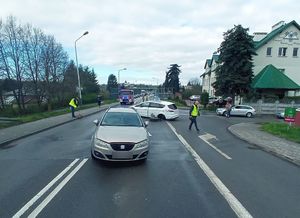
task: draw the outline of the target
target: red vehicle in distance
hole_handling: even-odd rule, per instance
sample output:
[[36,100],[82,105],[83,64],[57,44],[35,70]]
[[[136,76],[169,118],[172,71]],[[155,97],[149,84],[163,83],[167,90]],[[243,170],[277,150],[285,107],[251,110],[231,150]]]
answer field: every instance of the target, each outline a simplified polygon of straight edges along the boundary
[[119,92],[119,98],[120,104],[134,104],[134,94],[133,90],[125,89],[121,89]]

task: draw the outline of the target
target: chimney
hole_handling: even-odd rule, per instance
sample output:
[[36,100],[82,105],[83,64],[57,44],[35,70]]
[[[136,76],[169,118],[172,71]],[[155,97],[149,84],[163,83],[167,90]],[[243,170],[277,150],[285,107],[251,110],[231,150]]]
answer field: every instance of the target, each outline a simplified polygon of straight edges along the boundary
[[268,33],[264,32],[257,32],[253,33],[254,37],[253,36],[253,41],[259,41],[263,39]]
[[284,21],[281,21],[277,23],[272,26],[272,31],[286,24],[285,23]]

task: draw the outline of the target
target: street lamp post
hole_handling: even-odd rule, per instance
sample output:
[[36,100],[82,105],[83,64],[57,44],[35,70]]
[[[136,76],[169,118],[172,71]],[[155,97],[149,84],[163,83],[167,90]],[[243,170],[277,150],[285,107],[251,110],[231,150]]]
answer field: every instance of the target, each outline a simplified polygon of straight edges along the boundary
[[123,69],[119,69],[118,72],[118,82],[120,85],[120,71],[127,70],[127,68],[121,68]]
[[82,100],[81,89],[80,78],[78,64],[77,49],[76,45],[77,41],[85,35],[86,35],[90,32],[87,31],[83,33],[79,38],[75,40],[75,49],[76,65],[77,71],[78,87],[79,97],[80,105],[82,105]]

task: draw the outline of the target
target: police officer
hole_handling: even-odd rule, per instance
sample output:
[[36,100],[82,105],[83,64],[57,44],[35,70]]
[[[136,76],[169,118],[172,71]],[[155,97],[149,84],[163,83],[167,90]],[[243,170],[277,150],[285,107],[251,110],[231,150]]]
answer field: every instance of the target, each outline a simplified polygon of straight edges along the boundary
[[75,97],[71,99],[69,103],[69,105],[71,110],[72,116],[72,118],[76,118],[75,113],[75,108],[79,107],[78,106],[78,99]]
[[199,107],[199,102],[197,101],[196,100],[192,106],[191,106],[189,114],[190,117],[189,117],[191,121],[189,126],[189,130],[191,130],[192,125],[195,124],[195,127],[198,132],[199,132],[199,130],[197,124],[197,116],[201,115],[200,114]]

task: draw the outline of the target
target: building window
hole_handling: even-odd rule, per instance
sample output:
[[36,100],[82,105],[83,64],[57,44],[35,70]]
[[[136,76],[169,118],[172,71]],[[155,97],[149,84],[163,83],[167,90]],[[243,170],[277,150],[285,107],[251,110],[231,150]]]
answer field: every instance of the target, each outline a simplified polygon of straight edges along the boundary
[[298,48],[293,48],[293,57],[297,57],[298,55]]
[[280,47],[278,52],[278,56],[285,57],[286,57],[287,48],[285,47]]
[[267,48],[267,53],[266,54],[267,56],[271,56],[272,48],[270,47]]

